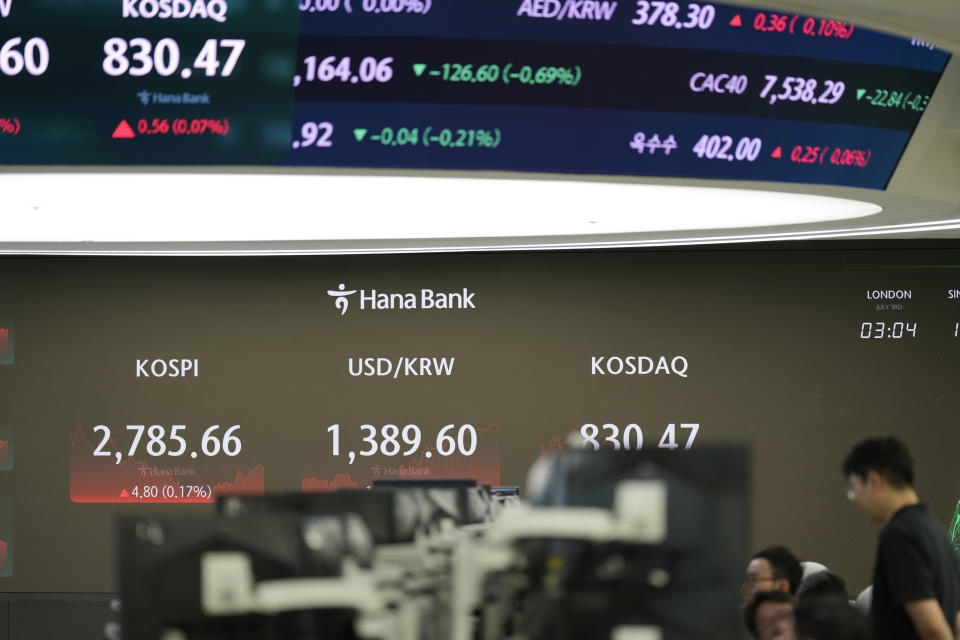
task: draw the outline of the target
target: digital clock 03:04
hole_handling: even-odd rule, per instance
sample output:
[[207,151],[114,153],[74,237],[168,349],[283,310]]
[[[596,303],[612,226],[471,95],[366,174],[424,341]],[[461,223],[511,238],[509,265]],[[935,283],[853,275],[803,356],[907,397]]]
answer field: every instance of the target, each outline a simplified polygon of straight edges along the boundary
[[860,333],[860,339],[901,339],[907,337],[915,338],[917,335],[917,322],[900,322],[866,321],[861,324]]

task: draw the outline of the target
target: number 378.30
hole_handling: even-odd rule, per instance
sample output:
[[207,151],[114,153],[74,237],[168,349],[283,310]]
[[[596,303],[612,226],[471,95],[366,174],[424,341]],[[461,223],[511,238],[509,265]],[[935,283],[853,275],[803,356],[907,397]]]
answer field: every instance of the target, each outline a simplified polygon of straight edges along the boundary
[[[594,450],[599,450],[600,446],[607,443],[613,446],[613,450],[642,450],[644,442],[644,436],[642,427],[635,423],[628,424],[622,431],[618,425],[609,423],[599,425],[588,423],[579,428],[584,441],[592,445]],[[677,426],[682,430],[687,430],[687,437],[684,449],[691,449],[700,427],[699,423],[669,423],[663,432],[658,445],[660,449],[676,449],[681,446],[677,441]],[[602,439],[597,439],[603,434]]]

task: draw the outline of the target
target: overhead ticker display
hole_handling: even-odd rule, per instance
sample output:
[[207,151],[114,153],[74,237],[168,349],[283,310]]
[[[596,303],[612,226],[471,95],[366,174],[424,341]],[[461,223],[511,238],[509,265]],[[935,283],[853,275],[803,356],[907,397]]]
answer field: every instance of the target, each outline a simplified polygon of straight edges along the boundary
[[765,180],[884,188],[935,91],[949,55],[927,43],[876,33],[852,23],[819,17],[698,2],[583,0],[320,0],[242,2],[227,0],[112,0],[51,8],[24,0],[3,0],[0,9],[0,163],[10,165],[226,165],[487,170]]

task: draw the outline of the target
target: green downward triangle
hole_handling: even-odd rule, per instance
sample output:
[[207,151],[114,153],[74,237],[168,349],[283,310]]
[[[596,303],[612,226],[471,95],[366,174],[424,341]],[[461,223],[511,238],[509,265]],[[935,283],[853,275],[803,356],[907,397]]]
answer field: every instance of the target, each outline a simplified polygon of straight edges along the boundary
[[426,69],[427,65],[422,63],[414,63],[413,66],[414,71],[417,77],[420,77]]
[[857,97],[858,101],[862,98],[866,91],[865,89],[857,89]]
[[355,128],[353,131],[355,137],[358,142],[362,141],[365,137],[368,131],[367,129],[359,128]]

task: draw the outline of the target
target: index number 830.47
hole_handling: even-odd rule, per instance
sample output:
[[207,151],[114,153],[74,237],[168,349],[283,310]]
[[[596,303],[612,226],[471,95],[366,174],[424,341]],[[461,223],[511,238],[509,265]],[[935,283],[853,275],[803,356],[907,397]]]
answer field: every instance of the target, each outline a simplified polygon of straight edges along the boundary
[[[105,56],[102,65],[105,74],[116,77],[126,74],[133,76],[144,76],[154,71],[162,77],[170,76],[180,70],[181,49],[177,41],[171,38],[163,38],[154,45],[149,39],[139,37],[128,40],[114,36],[104,43],[103,51]],[[204,76],[211,77],[217,75],[218,69],[220,77],[229,77],[233,71],[245,46],[245,39],[207,39],[190,67],[185,67],[181,72],[182,77],[187,78],[192,74],[191,68],[205,71]],[[220,49],[230,49],[226,59],[221,63],[220,56]]]
[[[588,422],[580,427],[580,434],[586,443],[592,446],[594,450],[599,450],[603,442],[612,445],[614,450],[642,450],[644,443],[644,439],[642,427],[635,423],[630,423],[621,431],[619,425],[608,423],[599,426]],[[677,427],[676,423],[669,423],[663,432],[657,448],[674,450],[681,446],[677,443]],[[699,423],[679,423],[680,430],[688,430],[689,434],[683,449],[691,449],[700,427]],[[597,439],[603,434],[603,439]]]

